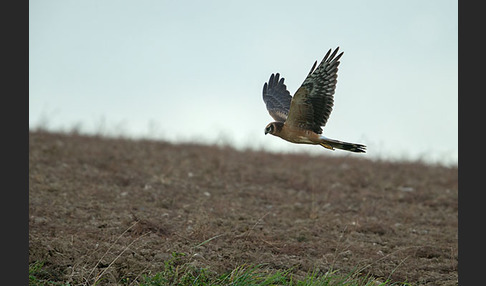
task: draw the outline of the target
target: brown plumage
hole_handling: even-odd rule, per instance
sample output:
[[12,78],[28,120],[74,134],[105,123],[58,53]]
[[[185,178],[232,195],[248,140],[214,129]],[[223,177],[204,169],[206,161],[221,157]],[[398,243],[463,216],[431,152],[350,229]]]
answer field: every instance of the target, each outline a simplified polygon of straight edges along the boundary
[[269,113],[276,121],[268,124],[265,129],[265,134],[271,134],[293,143],[304,144],[311,144],[320,145],[328,149],[334,150],[335,148],[358,153],[365,152],[366,146],[359,144],[344,142],[328,138],[322,135],[322,127],[324,127],[331,113],[334,102],[333,96],[335,92],[339,62],[343,52],[337,55],[339,47],[332,52],[331,48],[316,69],[317,61],[315,62],[303,83],[292,98],[284,83],[284,78],[280,78],[278,73],[271,75],[268,83],[265,83],[263,89],[263,99]]

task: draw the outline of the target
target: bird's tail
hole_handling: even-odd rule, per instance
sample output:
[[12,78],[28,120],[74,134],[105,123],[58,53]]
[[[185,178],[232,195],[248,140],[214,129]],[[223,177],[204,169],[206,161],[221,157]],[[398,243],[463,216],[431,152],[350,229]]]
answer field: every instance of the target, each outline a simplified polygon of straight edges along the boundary
[[324,147],[328,149],[334,150],[335,148],[338,149],[354,152],[359,153],[365,153],[366,151],[366,146],[361,144],[351,143],[341,141],[332,139],[322,136],[321,137],[321,141],[319,144]]

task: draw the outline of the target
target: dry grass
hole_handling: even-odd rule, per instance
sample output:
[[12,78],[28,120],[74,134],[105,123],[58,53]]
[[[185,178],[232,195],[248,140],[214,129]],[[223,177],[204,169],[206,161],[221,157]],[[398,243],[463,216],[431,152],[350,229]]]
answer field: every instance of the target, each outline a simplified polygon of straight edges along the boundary
[[243,265],[262,265],[273,271],[292,269],[294,277],[302,277],[318,268],[323,273],[335,268],[346,273],[359,269],[365,274],[394,281],[407,281],[413,284],[457,285],[457,168],[425,165],[419,162],[397,163],[340,157],[319,156],[270,154],[256,151],[239,152],[227,147],[180,145],[151,141],[139,141],[36,132],[30,132],[29,140],[29,263],[42,261],[44,279],[73,283],[107,284],[132,282],[147,274],[160,272],[173,252],[184,253],[181,263],[221,274],[230,272]]

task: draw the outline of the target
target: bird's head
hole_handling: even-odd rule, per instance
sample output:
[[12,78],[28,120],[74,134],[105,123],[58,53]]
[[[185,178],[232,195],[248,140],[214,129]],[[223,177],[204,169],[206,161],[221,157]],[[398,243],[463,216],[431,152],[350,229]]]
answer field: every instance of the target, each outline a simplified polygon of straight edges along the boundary
[[273,134],[274,130],[275,130],[275,126],[273,122],[271,123],[269,123],[266,127],[264,133],[265,131],[265,135],[269,133],[272,134]]
[[270,122],[266,127],[264,133],[265,131],[265,135],[269,133],[273,135],[279,134],[279,131],[280,133],[284,125],[284,123],[282,122]]

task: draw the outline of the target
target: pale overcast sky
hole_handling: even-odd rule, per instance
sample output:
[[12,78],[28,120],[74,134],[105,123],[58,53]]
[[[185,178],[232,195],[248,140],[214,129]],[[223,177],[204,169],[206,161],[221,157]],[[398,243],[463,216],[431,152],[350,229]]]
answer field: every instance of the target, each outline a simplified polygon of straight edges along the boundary
[[173,141],[222,142],[230,143],[239,148],[261,148],[274,151],[346,155],[344,151],[330,151],[318,146],[295,145],[264,133],[264,127],[273,120],[267,112],[261,94],[263,85],[272,73],[278,72],[285,78],[288,89],[293,94],[301,84],[315,60],[321,60],[329,48],[339,47],[344,52],[339,70],[334,109],[324,130],[325,137],[368,145],[368,153],[353,156],[373,158],[408,159],[422,158],[431,162],[458,163],[458,15],[457,1],[444,0],[370,1],[168,1],[156,0],[130,1],[116,0],[29,0],[29,127],[34,129],[40,126],[53,130],[69,131],[76,128],[85,133],[103,133],[109,135],[123,135],[134,138],[146,137]]

